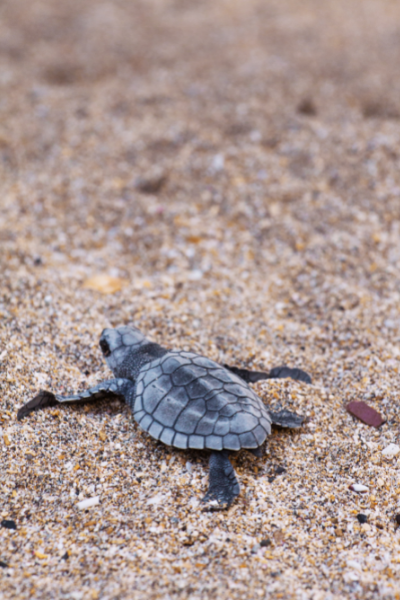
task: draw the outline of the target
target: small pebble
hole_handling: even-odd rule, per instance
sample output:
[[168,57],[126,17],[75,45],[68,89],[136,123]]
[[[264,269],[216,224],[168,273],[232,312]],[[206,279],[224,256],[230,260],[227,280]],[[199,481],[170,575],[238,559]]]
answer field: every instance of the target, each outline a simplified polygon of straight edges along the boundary
[[297,109],[298,113],[308,116],[314,116],[317,114],[317,110],[314,102],[311,98],[307,97],[306,97],[299,103]]
[[4,520],[1,522],[1,526],[7,529],[14,530],[18,529],[17,528],[15,521],[11,520]]
[[165,173],[156,171],[158,172],[148,174],[145,176],[137,178],[134,185],[137,190],[145,194],[150,194],[154,195],[159,193],[166,182],[167,179]]
[[260,541],[260,547],[267,547],[271,545],[271,540],[269,538],[265,538]]
[[385,421],[381,415],[374,409],[362,401],[357,402],[353,401],[346,406],[346,410],[351,414],[366,424],[374,427],[379,428]]
[[275,468],[275,473],[278,475],[286,472],[286,469],[284,467],[280,466],[279,466]]
[[398,514],[395,516],[395,520],[398,525],[400,525],[400,514]]
[[213,157],[211,165],[211,170],[214,172],[219,172],[223,170],[224,168],[225,162],[224,155],[220,154],[218,154]]
[[9,565],[5,562],[1,560],[0,561],[0,568],[7,568],[8,566]]
[[357,513],[357,518],[360,524],[366,523],[368,519],[367,515],[360,513],[358,515]]

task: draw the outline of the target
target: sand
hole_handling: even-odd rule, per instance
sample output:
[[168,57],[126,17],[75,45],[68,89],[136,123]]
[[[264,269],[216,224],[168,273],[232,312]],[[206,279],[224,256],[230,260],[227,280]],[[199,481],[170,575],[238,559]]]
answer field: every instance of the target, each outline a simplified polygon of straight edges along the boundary
[[[102,599],[367,599],[400,597],[400,547],[395,516],[400,512],[398,455],[382,451],[399,442],[400,342],[400,154],[399,3],[389,0],[279,0],[179,0],[113,1],[5,0],[0,7],[0,512],[0,599]],[[268,406],[281,405],[308,417],[306,426],[296,431],[273,430],[262,460],[244,452],[231,458],[241,483],[241,494],[228,512],[204,513],[200,501],[207,489],[208,453],[170,449],[140,431],[127,407],[116,401],[46,409],[17,423],[16,411],[41,388],[62,392],[84,388],[110,376],[97,343],[103,327],[133,323],[154,340],[171,348],[190,349],[220,362],[261,370],[284,364],[305,369],[314,377],[312,386],[285,380],[261,382],[253,386]],[[345,404],[363,399],[387,420],[378,430],[356,421],[345,409]],[[366,493],[353,492],[353,483],[367,487]],[[3,526],[13,520],[16,530]]]

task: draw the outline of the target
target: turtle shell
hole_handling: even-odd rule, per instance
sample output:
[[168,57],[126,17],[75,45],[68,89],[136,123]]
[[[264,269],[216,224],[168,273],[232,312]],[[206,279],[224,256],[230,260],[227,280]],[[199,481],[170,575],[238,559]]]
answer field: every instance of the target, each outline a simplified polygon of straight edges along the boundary
[[171,351],[163,356],[143,366],[136,381],[136,394],[133,409],[134,416],[141,428],[157,439],[168,445],[184,449],[189,448],[219,450],[239,450],[244,447],[250,449],[259,447],[271,431],[271,419],[266,408],[261,400],[243,380],[220,365],[209,359],[190,352]]

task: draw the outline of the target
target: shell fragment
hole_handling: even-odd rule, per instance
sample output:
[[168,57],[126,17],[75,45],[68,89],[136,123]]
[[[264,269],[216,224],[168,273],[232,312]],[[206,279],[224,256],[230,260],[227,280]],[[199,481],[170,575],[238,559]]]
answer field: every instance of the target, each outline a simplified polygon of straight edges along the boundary
[[365,493],[369,491],[369,488],[362,484],[358,484],[356,483],[350,485],[349,488],[351,490],[358,493]]
[[80,501],[77,505],[78,509],[83,510],[99,504],[99,496],[91,498]]
[[391,443],[383,450],[382,451],[382,455],[389,459],[392,458],[397,455],[400,451],[400,446],[396,444]]

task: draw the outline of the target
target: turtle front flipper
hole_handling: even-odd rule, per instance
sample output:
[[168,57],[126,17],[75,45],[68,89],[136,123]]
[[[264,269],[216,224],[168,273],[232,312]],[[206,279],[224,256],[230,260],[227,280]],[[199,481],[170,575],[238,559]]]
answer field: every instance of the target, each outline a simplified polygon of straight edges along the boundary
[[271,418],[273,425],[277,425],[281,427],[290,428],[300,428],[304,423],[305,418],[302,416],[285,409],[277,412],[273,412],[268,409],[268,412]]
[[60,403],[84,402],[94,400],[99,400],[108,397],[116,397],[122,400],[129,400],[130,392],[134,392],[134,382],[128,379],[118,378],[116,379],[106,380],[93,387],[73,395],[65,396],[54,394],[45,390],[41,390],[35,397],[20,408],[17,414],[17,419],[20,420],[32,412],[39,409],[51,406],[55,406]]
[[309,374],[298,368],[291,368],[284,366],[276,367],[267,372],[252,371],[231,366],[224,364],[223,367],[237,375],[247,383],[254,383],[258,381],[266,379],[289,378],[306,383],[311,384],[312,380]]
[[209,488],[206,494],[202,500],[202,502],[208,505],[204,508],[211,511],[228,509],[235,498],[239,495],[240,487],[233,468],[229,460],[229,453],[225,450],[221,451],[215,451],[211,453],[209,464],[210,469],[209,478]]

